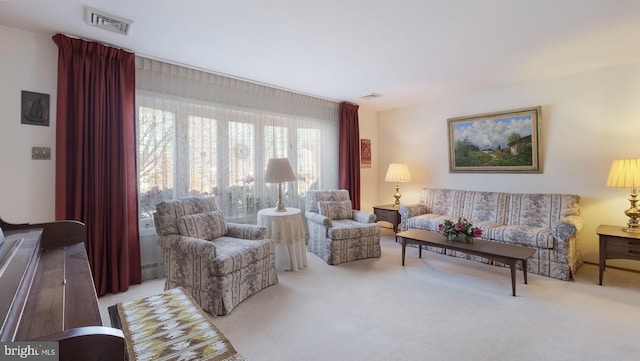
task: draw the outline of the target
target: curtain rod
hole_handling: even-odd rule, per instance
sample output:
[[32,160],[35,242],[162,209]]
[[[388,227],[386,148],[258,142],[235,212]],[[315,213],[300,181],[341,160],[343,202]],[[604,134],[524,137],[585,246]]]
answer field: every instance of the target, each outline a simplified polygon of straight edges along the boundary
[[98,43],[105,46],[120,49],[134,54],[135,56],[135,51],[131,50],[132,49],[127,49],[120,46],[104,42],[105,41],[99,41],[92,39],[87,38],[69,34],[65,33],[55,33],[57,34],[61,34],[68,37],[77,39],[89,42],[93,42]]

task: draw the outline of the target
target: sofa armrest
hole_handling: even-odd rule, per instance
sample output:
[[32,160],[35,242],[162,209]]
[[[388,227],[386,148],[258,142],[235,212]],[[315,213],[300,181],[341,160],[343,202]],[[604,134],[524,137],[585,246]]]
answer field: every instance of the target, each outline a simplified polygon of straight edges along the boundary
[[245,224],[231,223],[227,222],[227,236],[231,237],[238,238],[253,240],[257,240],[266,238],[266,227],[255,225],[249,224]]
[[305,212],[305,216],[309,222],[311,222],[322,226],[328,228],[332,227],[332,222],[329,218],[318,213],[312,212]]
[[426,207],[424,204],[420,203],[414,203],[416,204],[405,205],[401,205],[398,210],[403,220],[419,215],[427,213],[426,212]]
[[401,222],[400,227],[402,231],[408,230],[408,222],[409,218],[420,215],[426,213],[426,206],[422,203],[414,203],[416,204],[402,205],[397,209],[401,217]]
[[352,219],[358,222],[363,223],[375,223],[377,218],[375,214],[374,213],[358,210],[353,210],[352,213]]
[[560,241],[565,241],[570,239],[574,237],[581,231],[584,226],[584,223],[582,218],[578,216],[567,216],[553,222],[551,227],[553,236]]
[[217,254],[215,244],[211,241],[178,235],[169,235],[165,236],[159,236],[158,241],[159,245],[164,249],[170,249],[172,252],[188,258],[198,258],[202,257],[210,260],[215,258]]

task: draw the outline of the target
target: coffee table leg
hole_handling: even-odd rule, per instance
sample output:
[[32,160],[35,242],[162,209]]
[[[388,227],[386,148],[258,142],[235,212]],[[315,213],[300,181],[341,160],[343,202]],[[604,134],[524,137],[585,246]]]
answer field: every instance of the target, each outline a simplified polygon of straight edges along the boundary
[[406,239],[404,237],[400,237],[402,238],[402,266],[404,266],[405,259],[406,243]]
[[526,260],[522,260],[523,270],[524,280],[524,284],[527,284],[527,260],[525,259]]
[[422,246],[423,245],[419,244],[419,258],[421,258],[422,252]]
[[515,261],[511,261],[510,264],[511,273],[512,289],[512,294],[515,298],[516,294],[516,280],[515,282],[516,274],[516,266]]

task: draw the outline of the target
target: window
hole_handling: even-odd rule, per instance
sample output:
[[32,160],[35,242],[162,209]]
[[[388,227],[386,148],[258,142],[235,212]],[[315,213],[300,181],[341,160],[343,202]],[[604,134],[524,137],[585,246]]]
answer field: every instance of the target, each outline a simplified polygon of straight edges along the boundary
[[142,220],[151,218],[157,202],[166,199],[174,198],[174,189],[173,171],[175,167],[174,162],[174,133],[175,117],[173,113],[146,107],[138,107],[138,122],[137,126],[138,138],[138,174],[140,198],[139,212]]
[[139,190],[141,227],[153,226],[152,216],[157,202],[189,195],[215,195],[217,204],[224,212],[227,219],[237,222],[254,223],[258,209],[274,207],[277,200],[277,185],[264,183],[264,173],[269,158],[288,157],[299,180],[283,185],[285,205],[303,209],[307,190],[337,188],[337,152],[338,148],[337,103],[270,88],[164,63],[138,58],[136,78],[137,87],[136,96],[137,111]]

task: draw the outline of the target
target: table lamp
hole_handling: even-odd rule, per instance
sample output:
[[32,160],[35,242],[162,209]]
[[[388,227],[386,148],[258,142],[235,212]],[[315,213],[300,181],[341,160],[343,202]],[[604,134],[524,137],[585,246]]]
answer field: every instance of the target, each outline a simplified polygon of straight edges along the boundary
[[278,183],[278,199],[275,211],[280,212],[286,211],[282,198],[282,183],[296,180],[296,179],[291,166],[287,158],[273,158],[268,161],[265,177],[265,183]]
[[629,217],[628,227],[623,229],[624,231],[631,232],[640,232],[640,225],[639,221],[640,217],[640,211],[638,208],[638,188],[640,185],[640,159],[636,158],[637,159],[627,159],[615,160],[611,167],[607,182],[607,187],[626,188],[631,188],[631,194],[629,199],[631,207],[623,212]]
[[396,182],[395,191],[394,197],[395,197],[394,207],[399,207],[401,195],[399,191],[399,182],[410,182],[411,180],[409,171],[407,165],[402,163],[390,163],[385,177],[385,181],[390,182]]

